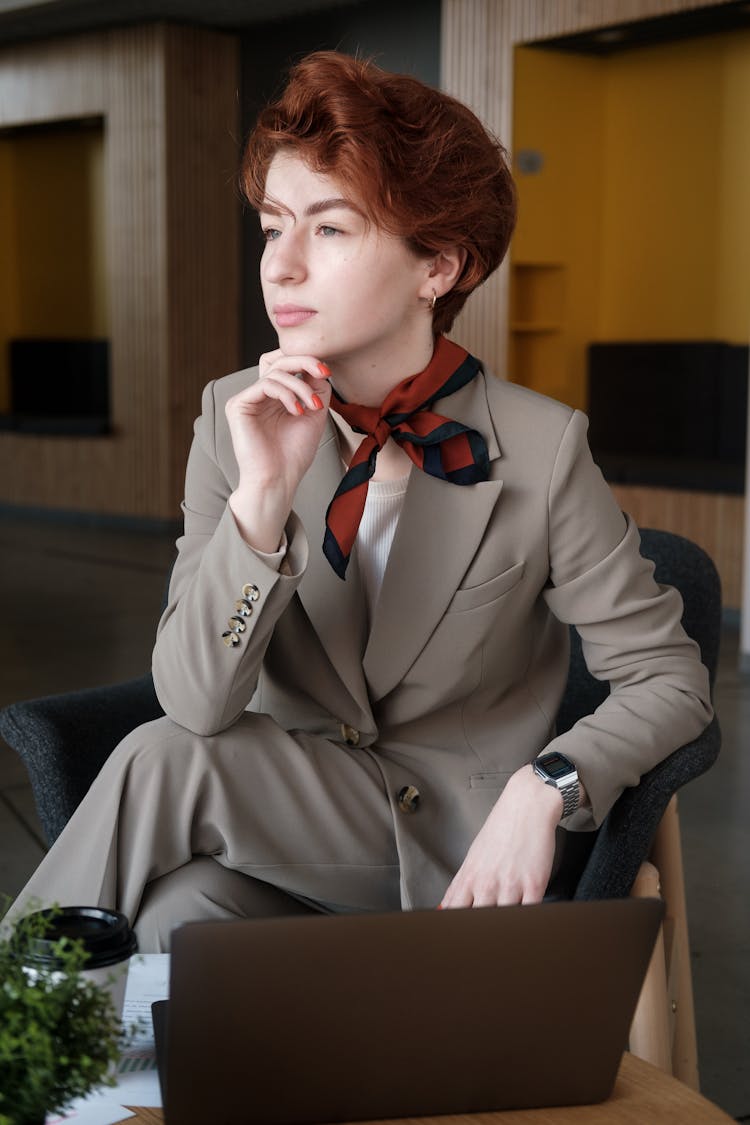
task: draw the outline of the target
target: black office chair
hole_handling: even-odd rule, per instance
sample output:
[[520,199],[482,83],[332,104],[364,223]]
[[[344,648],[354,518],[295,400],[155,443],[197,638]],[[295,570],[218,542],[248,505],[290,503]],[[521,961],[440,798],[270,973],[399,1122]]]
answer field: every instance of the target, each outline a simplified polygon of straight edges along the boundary
[[[669,924],[662,929],[631,1030],[630,1050],[698,1088],[698,1067],[684,891],[675,793],[679,788],[708,769],[716,759],[721,742],[717,718],[695,741],[676,750],[619,798],[597,833],[569,833],[561,875],[554,889],[557,897],[587,899],[663,893]],[[47,842],[51,844],[59,835],[114,747],[136,726],[163,715],[149,674],[128,682],[13,704],[0,712],[0,734],[25,762]],[[642,530],[642,553],[656,563],[655,580],[677,587],[684,600],[683,626],[698,644],[713,687],[717,665],[721,620],[720,582],[715,566],[705,552],[687,539],[664,531]],[[569,677],[556,725],[562,733],[606,699],[608,686],[594,679],[586,669],[578,633],[572,628]],[[660,872],[647,862],[656,841],[654,857]]]
[[[57,838],[112,750],[133,728],[164,714],[155,693],[150,673],[128,682],[16,703],[0,711],[0,734],[25,762],[45,836],[49,845]],[[656,829],[673,792],[710,767],[718,753],[721,736],[716,718],[698,739],[674,752],[621,796],[596,834],[580,833],[565,895],[578,898],[624,897],[629,894],[642,861],[647,857]],[[656,562],[656,580],[678,587],[685,604],[683,623],[687,633],[698,642],[713,684],[717,662],[721,617],[720,582],[715,568],[707,554],[690,541],[666,531],[642,530],[642,553]],[[592,678],[584,664],[579,635],[571,628],[572,650],[568,683],[558,718],[558,730],[565,731],[580,717],[593,711],[608,694],[608,686]]]

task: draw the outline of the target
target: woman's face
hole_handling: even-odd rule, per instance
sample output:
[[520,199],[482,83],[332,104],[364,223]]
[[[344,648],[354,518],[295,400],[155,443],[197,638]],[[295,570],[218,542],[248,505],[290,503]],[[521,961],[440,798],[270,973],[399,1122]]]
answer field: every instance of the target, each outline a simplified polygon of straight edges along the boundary
[[[367,221],[352,199],[334,178],[313,172],[301,158],[289,152],[279,152],[270,165],[266,182],[266,201],[259,217],[266,241],[260,273],[267,313],[278,334],[280,348],[289,355],[309,355],[334,365],[335,372],[344,374],[389,367],[397,381],[426,363],[432,351],[432,324],[426,302],[431,295],[429,260],[417,258],[401,239],[387,234]],[[410,362],[421,364],[412,370]]]

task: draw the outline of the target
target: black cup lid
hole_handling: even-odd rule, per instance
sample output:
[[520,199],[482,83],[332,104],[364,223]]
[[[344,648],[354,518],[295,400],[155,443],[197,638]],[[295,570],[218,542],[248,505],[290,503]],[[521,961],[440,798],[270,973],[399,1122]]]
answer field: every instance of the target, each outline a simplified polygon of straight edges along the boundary
[[31,940],[26,957],[30,964],[53,969],[57,963],[54,947],[55,942],[64,937],[81,940],[89,957],[84,966],[85,971],[117,963],[131,956],[137,950],[137,941],[126,916],[121,913],[96,907],[71,906],[58,909],[43,910],[38,912],[47,919],[48,926],[43,936]]

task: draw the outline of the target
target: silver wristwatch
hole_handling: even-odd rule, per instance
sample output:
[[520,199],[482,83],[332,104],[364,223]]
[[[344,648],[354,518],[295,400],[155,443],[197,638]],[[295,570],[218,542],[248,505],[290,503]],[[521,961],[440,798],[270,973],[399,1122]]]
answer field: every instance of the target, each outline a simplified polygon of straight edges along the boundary
[[554,750],[535,759],[532,764],[534,771],[545,783],[554,787],[559,791],[563,798],[563,807],[561,819],[566,818],[578,809],[580,801],[580,789],[578,775],[575,765],[564,755]]

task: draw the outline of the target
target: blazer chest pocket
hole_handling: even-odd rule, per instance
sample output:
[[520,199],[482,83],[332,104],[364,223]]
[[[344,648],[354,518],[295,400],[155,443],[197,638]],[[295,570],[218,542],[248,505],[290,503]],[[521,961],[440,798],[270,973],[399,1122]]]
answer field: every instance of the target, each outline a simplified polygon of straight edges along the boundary
[[491,604],[516,586],[523,576],[525,566],[524,562],[520,562],[487,581],[475,586],[458,589],[448,606],[447,613],[462,612]]

